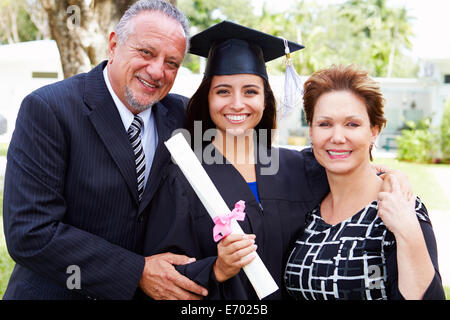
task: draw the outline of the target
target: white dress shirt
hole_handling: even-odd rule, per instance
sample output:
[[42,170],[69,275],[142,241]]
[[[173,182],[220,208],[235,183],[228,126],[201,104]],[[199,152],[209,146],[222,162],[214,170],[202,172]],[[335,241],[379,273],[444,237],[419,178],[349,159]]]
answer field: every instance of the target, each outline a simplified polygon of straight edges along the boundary
[[[143,119],[144,124],[140,134],[145,156],[146,165],[144,185],[146,186],[150,172],[158,142],[158,135],[154,116],[151,108],[150,108],[137,114]],[[103,72],[105,81],[108,89],[114,101],[123,123],[126,132],[127,132],[134,118],[133,114],[118,97],[114,91],[109,80],[106,66]]]

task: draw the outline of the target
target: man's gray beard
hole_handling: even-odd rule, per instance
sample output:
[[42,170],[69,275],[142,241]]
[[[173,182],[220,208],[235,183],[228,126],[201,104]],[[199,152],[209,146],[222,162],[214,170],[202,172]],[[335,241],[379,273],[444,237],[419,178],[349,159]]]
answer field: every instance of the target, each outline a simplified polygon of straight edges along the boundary
[[158,100],[156,99],[147,104],[142,104],[138,102],[133,93],[129,88],[127,85],[125,93],[125,97],[126,101],[133,110],[140,112],[144,111],[150,108],[157,103],[158,103]]

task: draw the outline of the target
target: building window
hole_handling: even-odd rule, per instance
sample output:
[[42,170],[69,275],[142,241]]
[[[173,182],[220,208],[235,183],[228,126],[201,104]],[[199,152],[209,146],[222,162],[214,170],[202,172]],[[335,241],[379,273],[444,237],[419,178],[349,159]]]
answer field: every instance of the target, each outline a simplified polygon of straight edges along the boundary
[[445,76],[444,74],[444,83],[449,84],[450,84],[450,74],[446,74]]
[[303,127],[307,127],[308,125],[306,118],[306,117],[305,113],[303,109],[301,109],[301,124]]

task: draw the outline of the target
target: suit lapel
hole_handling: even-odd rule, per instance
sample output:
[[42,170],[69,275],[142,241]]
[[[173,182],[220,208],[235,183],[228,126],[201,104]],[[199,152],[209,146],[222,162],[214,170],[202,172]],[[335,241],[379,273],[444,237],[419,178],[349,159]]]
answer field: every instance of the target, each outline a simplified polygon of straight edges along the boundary
[[106,86],[103,76],[103,70],[107,62],[103,62],[87,74],[84,101],[90,109],[88,117],[110,155],[120,171],[126,182],[134,200],[138,203],[136,169],[135,171],[134,155],[129,140],[118,111],[110,94]]
[[174,118],[170,114],[169,110],[165,104],[160,102],[153,107],[154,116],[158,134],[158,143],[149,176],[139,208],[139,214],[141,214],[149,203],[158,188],[164,173],[164,169],[170,158],[170,154],[164,144],[171,136],[173,130],[177,129]]

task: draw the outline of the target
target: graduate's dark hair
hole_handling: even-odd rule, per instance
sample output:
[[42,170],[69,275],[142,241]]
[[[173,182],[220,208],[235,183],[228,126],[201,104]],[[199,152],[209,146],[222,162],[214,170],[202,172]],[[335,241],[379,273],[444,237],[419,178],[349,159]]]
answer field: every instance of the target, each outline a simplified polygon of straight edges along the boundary
[[[319,97],[323,94],[333,91],[349,91],[361,98],[365,103],[370,122],[371,127],[378,127],[381,132],[387,121],[384,115],[383,106],[384,108],[384,99],[379,84],[369,77],[367,72],[354,65],[342,66],[344,65],[333,65],[329,68],[320,70],[311,75],[304,85],[303,105],[307,122],[311,125],[314,113],[314,109]],[[373,150],[371,145],[369,152],[370,160],[373,160],[371,152]]]
[[[206,130],[211,129],[216,127],[210,116],[208,98],[213,76],[209,76],[204,78],[197,90],[190,99],[187,107],[185,128],[189,131],[192,140],[194,137],[194,121],[202,121],[202,138]],[[259,129],[264,129],[268,130],[268,148],[271,145],[273,132],[271,130],[276,128],[277,121],[276,116],[276,101],[272,90],[268,81],[261,77],[264,84],[264,111],[261,120],[254,129],[255,129],[258,139]]]

